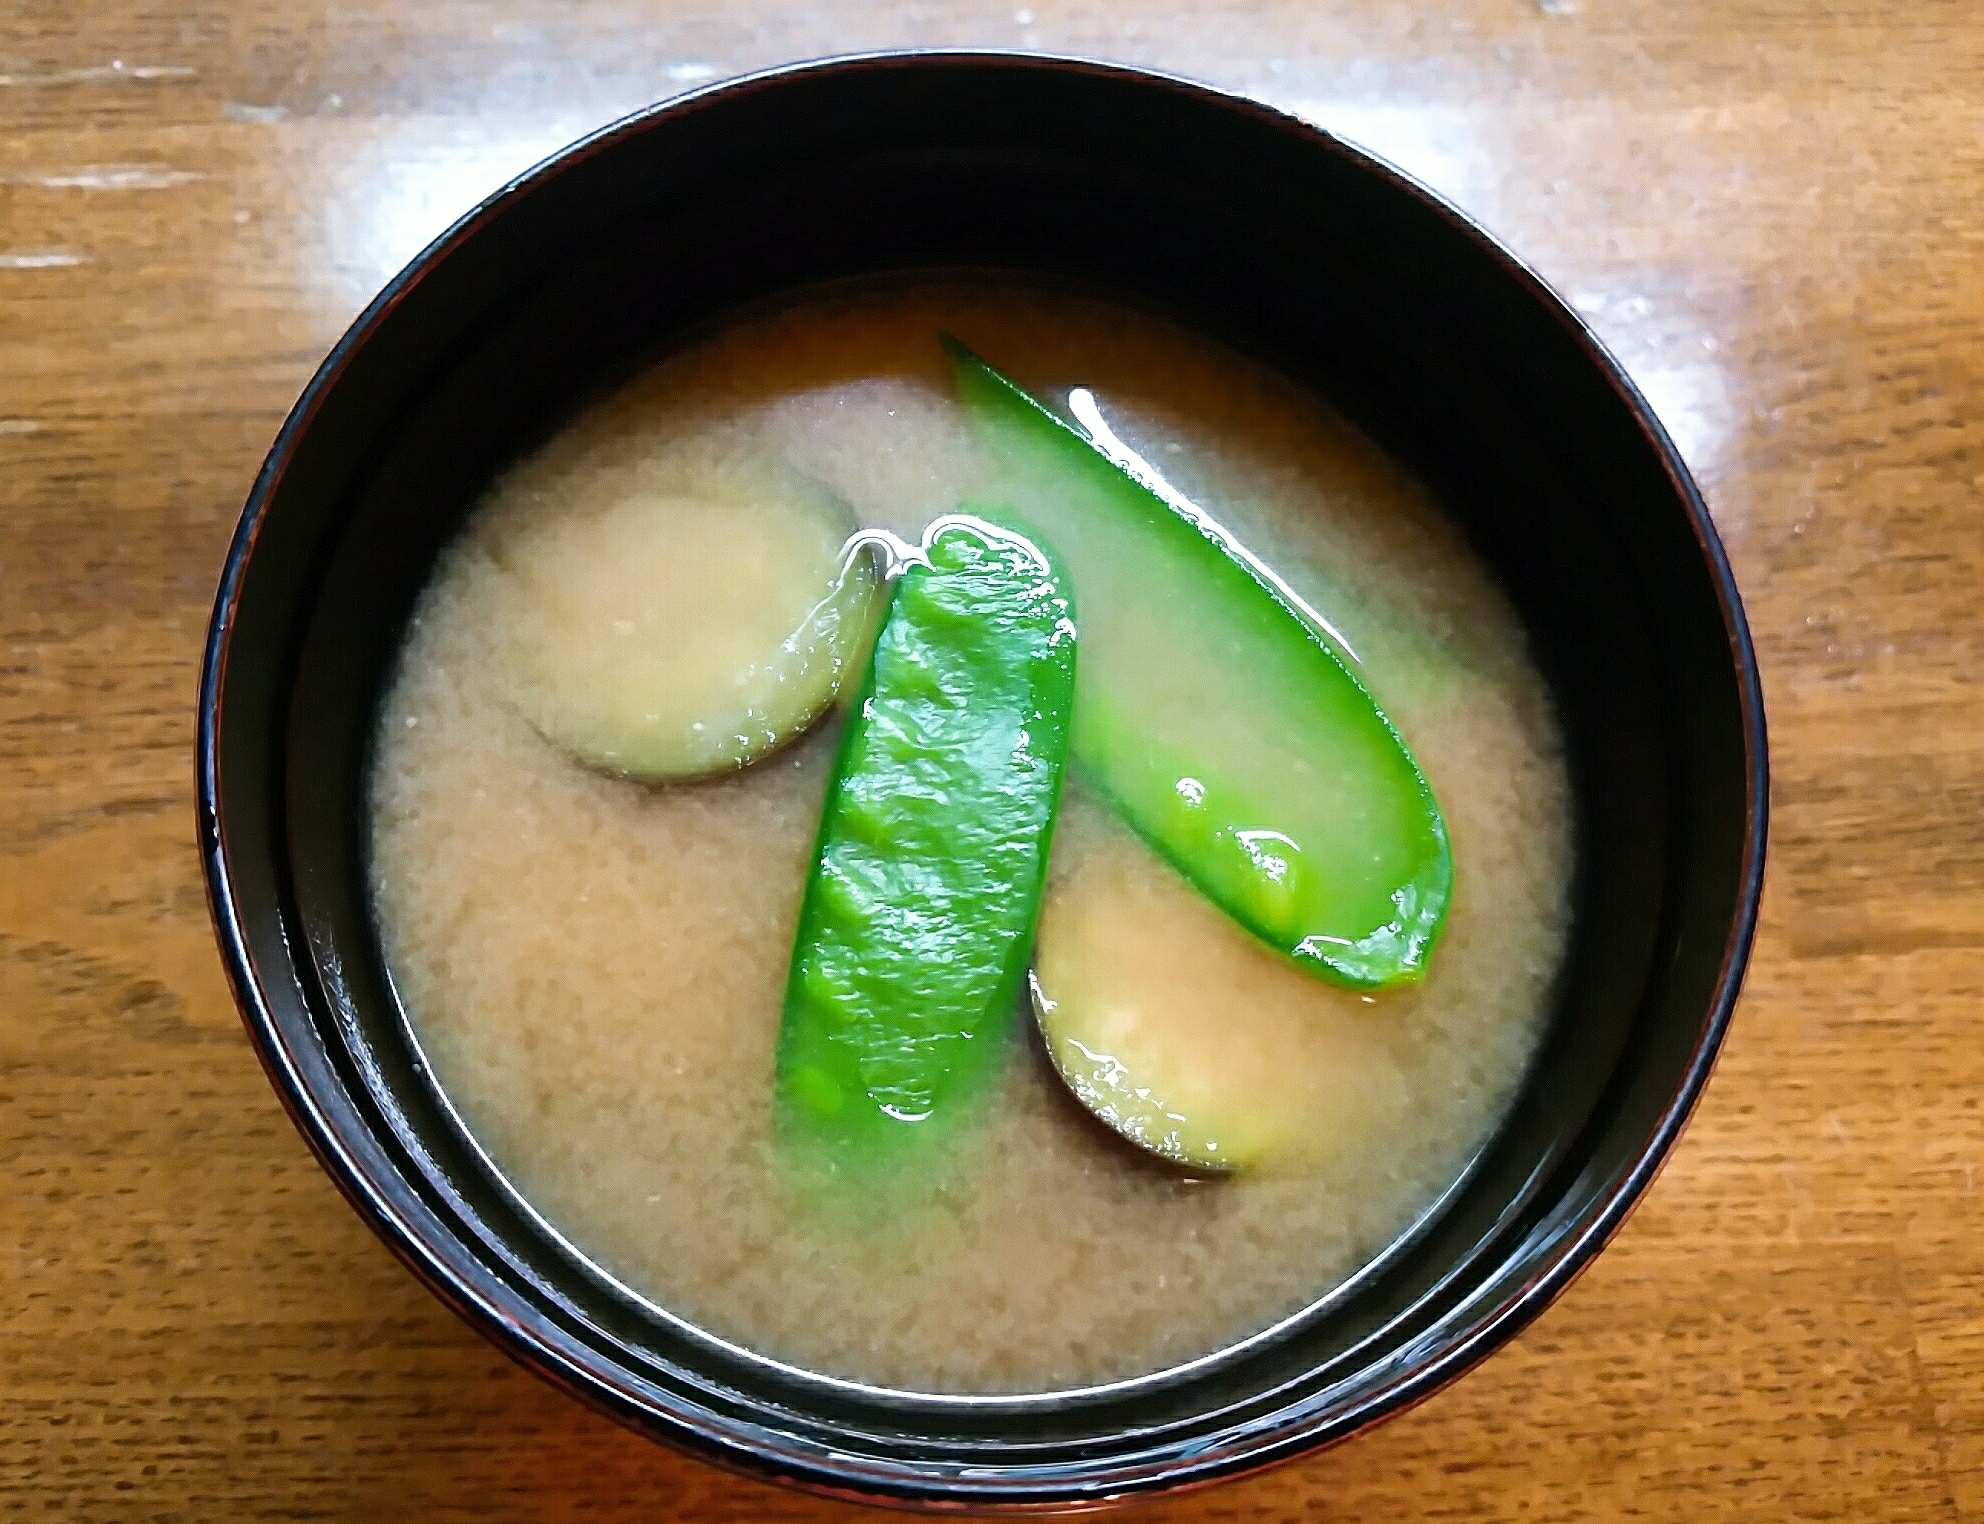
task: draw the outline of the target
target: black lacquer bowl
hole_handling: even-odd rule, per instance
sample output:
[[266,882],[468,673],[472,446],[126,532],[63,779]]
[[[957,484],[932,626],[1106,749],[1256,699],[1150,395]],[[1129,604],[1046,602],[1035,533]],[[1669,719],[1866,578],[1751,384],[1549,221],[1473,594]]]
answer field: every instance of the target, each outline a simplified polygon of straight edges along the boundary
[[[1700,1093],[1731,1014],[1757,913],[1767,794],[1761,690],[1735,587],[1698,492],[1647,405],[1566,306],[1463,216],[1363,153],[1267,108],[1171,79],[1083,63],[997,55],[891,55],[802,66],[722,86],[632,117],[570,148],[487,201],[399,275],[336,346],[284,425],[246,505],[219,591],[200,697],[200,831],[217,931],[251,1037],[295,1122],[357,1209],[433,1291],[512,1356],[627,1425],[750,1473],[875,1500],[956,1506],[1073,1506],[1229,1476],[1347,1437],[1452,1381],[1537,1314],[1605,1243],[1650,1181]],[[826,279],[958,265],[1072,278],[1172,311],[1318,385],[1431,485],[1503,577],[1556,692],[1571,745],[1580,859],[1571,959],[1547,1043],[1507,1124],[1436,1220],[1350,1289],[1270,1338],[1180,1372],[1059,1398],[946,1399],[877,1392],[773,1366],[640,1308],[573,1261],[487,1171],[418,1068],[367,914],[362,787],[374,710],[406,617],[439,549],[494,470],[631,358],[736,306]]]

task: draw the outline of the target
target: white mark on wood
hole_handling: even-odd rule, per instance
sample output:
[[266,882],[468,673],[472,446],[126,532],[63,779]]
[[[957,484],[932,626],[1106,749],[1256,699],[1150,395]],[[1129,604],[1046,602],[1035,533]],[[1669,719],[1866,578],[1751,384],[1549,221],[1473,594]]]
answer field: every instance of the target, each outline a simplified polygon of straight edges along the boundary
[[24,418],[0,418],[0,436],[21,436],[32,435],[40,432],[40,424],[36,420]]
[[197,73],[192,67],[179,65],[131,65],[120,59],[114,59],[105,64],[45,72],[0,73],[0,86],[21,86],[25,87],[150,81],[193,78]]
[[22,172],[0,174],[0,183],[52,189],[72,189],[149,190],[170,188],[204,179],[204,174],[156,164],[88,165],[42,173]]
[[88,256],[77,251],[55,248],[0,251],[0,269],[35,269],[73,267],[87,262]]
[[223,103],[222,117],[229,122],[244,124],[269,125],[285,121],[289,114],[288,109],[280,105],[260,105],[231,101]]

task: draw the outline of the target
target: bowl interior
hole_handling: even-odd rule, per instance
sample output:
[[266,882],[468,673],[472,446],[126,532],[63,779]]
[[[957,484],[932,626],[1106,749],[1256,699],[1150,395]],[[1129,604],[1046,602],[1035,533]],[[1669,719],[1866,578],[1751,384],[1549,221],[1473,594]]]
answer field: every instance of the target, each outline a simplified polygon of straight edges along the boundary
[[[203,787],[216,911],[252,1031],[290,1109],[343,1187],[427,1281],[511,1350],[621,1419],[757,1471],[881,1497],[986,1501],[1090,1499],[1249,1467],[1345,1433],[1452,1378],[1546,1302],[1619,1222],[1691,1105],[1726,1020],[1753,916],[1762,835],[1762,731],[1746,637],[1707,518],[1665,440],[1572,317],[1453,213],[1360,154],[1263,109],[1146,75],[1040,60],[921,57],[850,62],[751,81],[633,120],[572,151],[455,230],[394,284],[334,353],[280,438],[253,496],[223,588],[205,694]],[[579,1269],[489,1174],[419,1072],[368,918],[363,855],[364,780],[372,719],[405,619],[438,551],[492,473],[634,356],[742,304],[823,280],[958,265],[1100,284],[1206,327],[1328,393],[1433,488],[1505,580],[1556,694],[1571,747],[1580,858],[1572,952],[1546,1046],[1504,1128],[1438,1218],[1339,1301],[1275,1338],[1185,1376],[1043,1401],[890,1397],[776,1368],[651,1317]]]

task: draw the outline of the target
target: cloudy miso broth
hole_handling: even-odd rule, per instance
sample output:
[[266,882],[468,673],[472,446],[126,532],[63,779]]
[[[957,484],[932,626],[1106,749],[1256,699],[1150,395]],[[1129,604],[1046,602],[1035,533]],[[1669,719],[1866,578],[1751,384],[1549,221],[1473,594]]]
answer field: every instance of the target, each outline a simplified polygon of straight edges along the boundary
[[[1268,370],[1153,317],[1070,296],[975,282],[836,295],[738,322],[595,403],[493,485],[422,593],[379,720],[370,821],[374,908],[388,965],[437,1081],[504,1177],[575,1247],[632,1290],[718,1336],[815,1371],[897,1387],[946,1392],[1049,1391],[1135,1375],[1215,1351],[1312,1302],[1383,1250],[1457,1179],[1511,1102],[1540,1036],[1567,932],[1571,826],[1560,736],[1515,615],[1481,563],[1414,482],[1320,401]],[[938,333],[954,333],[1037,396],[1075,412],[1141,471],[1218,522],[1332,632],[1431,782],[1451,844],[1454,896],[1423,982],[1362,991],[1320,978],[1262,946],[1151,847],[1071,764],[1054,839],[1037,968],[1117,1018],[1163,1003],[1166,1062],[1218,1061],[1224,1101],[1273,1144],[1232,1174],[1183,1170],[1127,1143],[1082,1109],[1023,1010],[969,1119],[888,1180],[837,1181],[795,1164],[777,1115],[780,1020],[802,900],[843,722],[820,683],[866,615],[851,612],[798,678],[821,696],[751,764],[694,781],[632,781],[594,746],[577,762],[518,635],[542,618],[547,564],[582,635],[594,541],[603,598],[637,580],[665,616],[704,622],[713,640],[761,618],[766,597],[806,608],[800,582],[750,532],[694,506],[698,484],[719,481],[798,503],[815,538],[866,525],[915,543],[927,524],[998,487],[998,469],[960,403]],[[1196,628],[1183,614],[1144,655],[1160,675]],[[640,544],[602,538],[629,505],[640,506]]]

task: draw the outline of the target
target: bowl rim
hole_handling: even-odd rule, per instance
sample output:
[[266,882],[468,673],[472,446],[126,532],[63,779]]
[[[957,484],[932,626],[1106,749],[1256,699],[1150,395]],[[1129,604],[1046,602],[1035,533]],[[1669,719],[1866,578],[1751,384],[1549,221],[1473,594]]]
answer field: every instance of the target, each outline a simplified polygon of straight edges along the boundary
[[[1667,431],[1625,369],[1573,308],[1469,214],[1383,157],[1295,114],[1249,95],[1166,71],[1076,55],[979,48],[905,48],[846,53],[776,65],[690,89],[607,122],[502,183],[426,245],[371,300],[333,345],[284,419],[251,486],[224,560],[204,649],[198,699],[196,769],[198,832],[209,906],[228,979],[256,1054],[294,1125],[352,1207],[429,1290],[506,1355],[611,1419],[749,1477],[783,1482],[840,1499],[905,1506],[1061,1510],[1204,1486],[1335,1445],[1432,1397],[1506,1343],[1552,1304],[1615,1236],[1656,1177],[1700,1100],[1726,1036],[1755,936],[1765,869],[1769,805],[1768,739],[1759,663],[1732,569],[1701,493]],[[1106,80],[1169,92],[1255,122],[1350,162],[1443,220],[1566,332],[1650,445],[1693,536],[1718,605],[1736,682],[1743,747],[1744,824],[1732,920],[1706,1013],[1674,1091],[1633,1163],[1545,1253],[1531,1278],[1427,1361],[1407,1366],[1325,1426],[1316,1416],[1205,1457],[1153,1465],[1111,1461],[1104,1468],[1107,1492],[1054,1480],[1023,1488],[841,1455],[829,1466],[808,1450],[777,1451],[709,1412],[659,1411],[653,1401],[550,1347],[428,1247],[405,1212],[338,1135],[274,1015],[244,931],[228,852],[219,769],[223,693],[242,585],[272,502],[321,408],[356,356],[419,283],[514,200],[619,142],[723,102],[819,77],[963,67]],[[943,1400],[942,1396],[874,1390],[874,1396]]]

